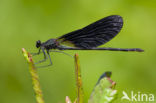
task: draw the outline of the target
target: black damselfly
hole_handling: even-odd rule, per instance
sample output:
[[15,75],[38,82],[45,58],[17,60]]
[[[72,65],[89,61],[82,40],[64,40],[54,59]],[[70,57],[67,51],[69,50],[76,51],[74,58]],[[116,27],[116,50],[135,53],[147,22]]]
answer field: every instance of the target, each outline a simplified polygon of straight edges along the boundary
[[40,49],[39,50],[38,53],[34,53],[34,55],[40,54],[41,52],[40,53],[41,49],[44,55],[44,59],[36,63],[40,63],[45,61],[47,60],[49,56],[50,62],[49,66],[50,65],[52,65],[52,62],[49,53],[50,52],[54,49],[56,49],[59,51],[55,51],[53,52],[58,52],[65,53],[60,50],[102,50],[119,51],[132,51],[143,52],[143,50],[139,48],[101,48],[96,48],[99,46],[109,41],[117,35],[120,31],[123,25],[123,20],[121,16],[117,15],[111,15],[113,16],[109,16],[95,22],[81,29],[71,32],[60,37],[56,39],[50,39],[45,42],[41,43],[41,42],[39,39],[36,43],[36,47]]

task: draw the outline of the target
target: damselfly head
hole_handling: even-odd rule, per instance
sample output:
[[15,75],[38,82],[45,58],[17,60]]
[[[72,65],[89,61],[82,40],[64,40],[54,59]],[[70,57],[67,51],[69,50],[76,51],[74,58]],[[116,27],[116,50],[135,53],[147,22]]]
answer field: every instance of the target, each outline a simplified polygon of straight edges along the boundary
[[36,42],[36,46],[38,49],[41,45],[41,41],[39,40],[37,41]]

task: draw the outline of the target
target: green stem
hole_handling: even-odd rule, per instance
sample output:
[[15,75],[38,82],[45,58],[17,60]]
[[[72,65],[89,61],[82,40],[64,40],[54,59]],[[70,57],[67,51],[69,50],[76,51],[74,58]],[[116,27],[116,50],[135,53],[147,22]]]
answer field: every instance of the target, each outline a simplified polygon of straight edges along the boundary
[[29,71],[31,75],[33,87],[35,94],[37,103],[44,103],[44,101],[42,91],[40,85],[39,79],[36,68],[35,67],[31,54],[27,52],[23,47],[22,50],[23,54],[29,65]]
[[75,54],[75,71],[76,79],[77,93],[77,103],[83,103],[83,95],[84,97],[82,84],[81,72],[79,59],[78,54]]

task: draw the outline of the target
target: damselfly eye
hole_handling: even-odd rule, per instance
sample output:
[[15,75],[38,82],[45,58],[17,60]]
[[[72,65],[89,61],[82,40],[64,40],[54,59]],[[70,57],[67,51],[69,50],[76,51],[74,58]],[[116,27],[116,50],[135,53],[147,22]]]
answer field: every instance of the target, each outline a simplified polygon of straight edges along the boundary
[[39,39],[36,43],[36,47],[39,48],[41,45],[41,41]]

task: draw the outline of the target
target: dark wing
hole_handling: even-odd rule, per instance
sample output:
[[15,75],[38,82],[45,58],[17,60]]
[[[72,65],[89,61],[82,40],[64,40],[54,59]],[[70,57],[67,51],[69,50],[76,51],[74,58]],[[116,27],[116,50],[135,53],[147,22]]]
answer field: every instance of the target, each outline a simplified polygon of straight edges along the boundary
[[117,35],[120,31],[123,25],[123,20],[121,16],[115,15],[111,15],[113,16],[109,16],[102,19],[83,28],[69,33],[64,35],[57,39],[60,43],[64,44],[69,43],[73,44],[75,47],[84,48],[91,48],[96,47],[100,45],[104,44],[110,40]]

